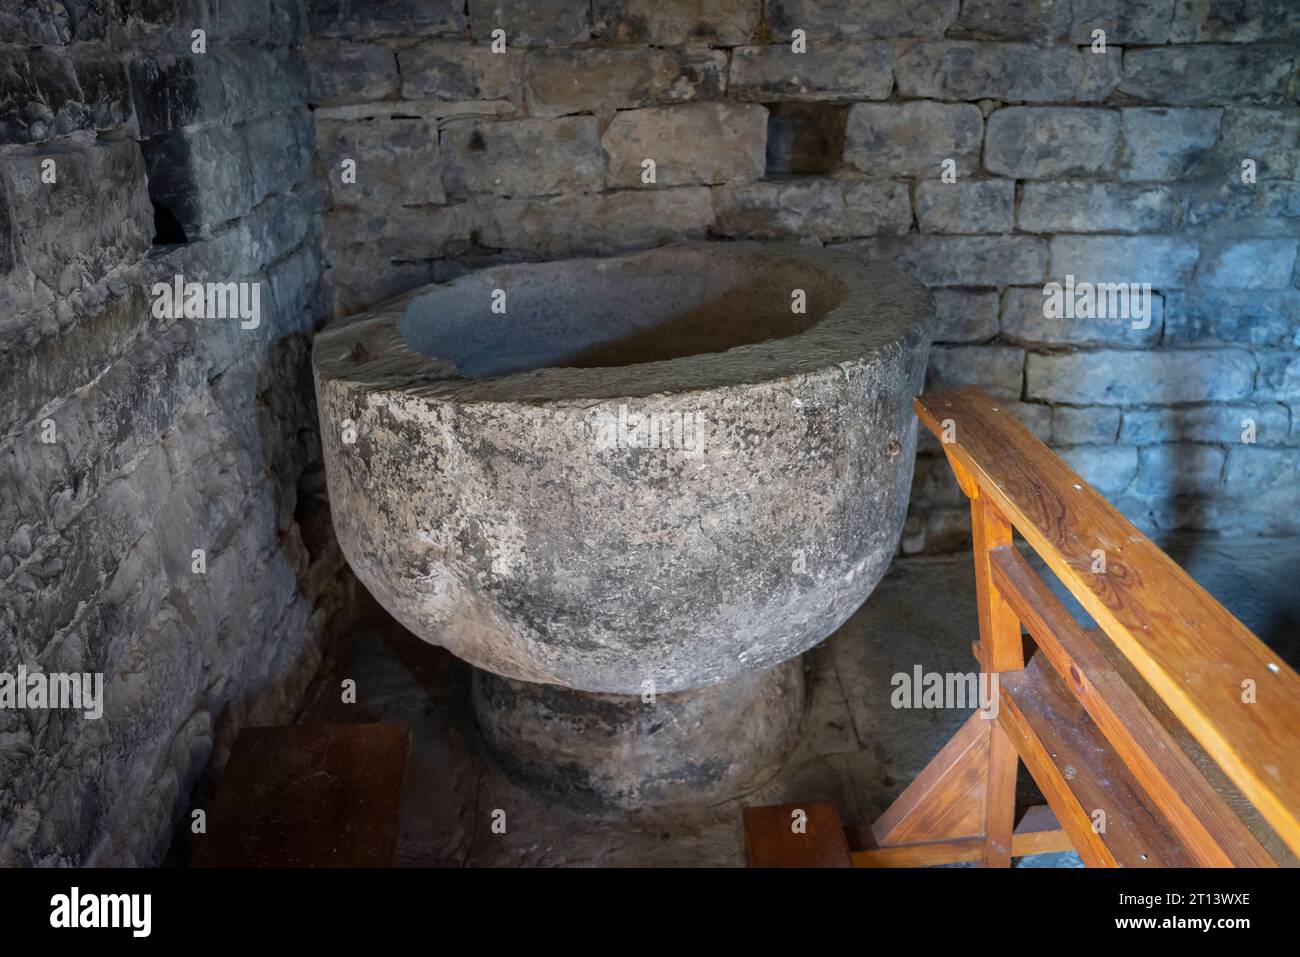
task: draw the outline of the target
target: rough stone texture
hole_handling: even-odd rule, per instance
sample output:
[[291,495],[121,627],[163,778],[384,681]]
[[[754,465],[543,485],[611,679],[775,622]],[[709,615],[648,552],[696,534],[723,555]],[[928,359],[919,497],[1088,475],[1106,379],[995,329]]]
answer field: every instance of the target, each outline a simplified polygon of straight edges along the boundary
[[1015,178],[1035,179],[1109,172],[1113,167],[1119,139],[1120,115],[1112,110],[1047,107],[1013,107],[996,111],[989,117],[984,156],[985,167],[992,172]]
[[799,732],[805,705],[804,674],[798,656],[770,669],[745,673],[729,681],[682,692],[647,697],[583,693],[551,685],[514,681],[480,669],[473,670],[473,705],[478,724],[494,756],[515,782],[573,808],[597,811],[712,804],[753,790],[771,777],[791,751]]
[[818,45],[813,54],[793,52],[789,44],[740,47],[732,52],[728,88],[732,98],[764,102],[788,98],[805,99],[886,99],[893,85],[890,47],[884,43]]
[[918,42],[900,47],[894,66],[899,92],[905,96],[971,100],[987,98],[1009,101],[1047,102],[1100,100],[1115,89],[1120,79],[1118,52],[1105,57],[1075,50],[1019,43],[993,44],[974,42]]
[[[334,207],[380,205],[399,206],[444,203],[446,198],[440,166],[436,125],[420,119],[375,119],[363,124],[323,121],[317,122],[317,158],[321,166],[317,176],[328,184],[329,198]],[[355,182],[343,181],[344,160],[355,161]]]
[[700,104],[633,110],[617,113],[600,139],[609,160],[607,177],[610,187],[641,186],[645,159],[656,161],[656,186],[696,185],[757,178],[763,174],[766,130],[766,111],[759,105]]
[[1034,400],[1121,405],[1138,404],[1169,404],[1212,401],[1236,401],[1248,396],[1253,388],[1255,362],[1249,353],[1239,350],[1186,350],[1152,353],[1100,350],[1094,352],[1053,355],[1030,355],[1027,360],[1025,394]]
[[976,106],[961,104],[942,104],[923,101],[900,104],[857,104],[850,110],[844,152],[844,162],[871,175],[902,175],[935,176],[944,160],[954,159],[959,173],[970,173],[976,168],[983,127],[982,115]]
[[525,92],[529,109],[536,115],[556,115],[581,112],[605,113],[652,103],[670,103],[714,98],[720,95],[725,82],[726,54],[721,51],[703,49],[642,51],[621,49],[571,50],[531,51],[526,61]]
[[[403,189],[432,201],[395,206],[390,191],[345,205],[331,196],[325,213],[326,275],[334,315],[353,313],[418,286],[506,262],[622,252],[682,239],[775,239],[836,245],[908,268],[935,291],[942,344],[1020,349],[1030,356],[1133,351],[1135,376],[1150,358],[1150,378],[1171,367],[1159,356],[1192,347],[1212,357],[1224,346],[1248,350],[1256,364],[1253,392],[1232,404],[1271,404],[1287,415],[1289,436],[1300,435],[1300,367],[1289,243],[1300,238],[1300,11],[1291,0],[791,0],[520,2],[352,4],[313,0],[306,77],[319,131],[410,117],[438,127],[437,163],[431,146]],[[261,110],[248,88],[282,111],[275,70],[297,83],[292,65],[241,47],[220,71],[181,49],[152,52],[128,68],[175,76],[153,96],[141,82],[136,114],[153,136],[230,116],[223,77],[248,76],[235,95],[237,111]],[[73,127],[115,103],[113,72],[95,50],[73,58],[73,69],[14,44],[2,48],[25,78],[0,115],[18,139],[32,122]],[[1032,308],[1045,283],[1072,271],[1078,280],[1152,282],[1155,312],[1145,331],[1108,319],[1047,322]],[[1300,530],[1300,508],[1230,508],[1223,483],[1172,501],[1127,489],[1119,505],[1136,520],[1227,532],[1275,529],[1281,514]],[[1017,403],[1031,429],[1060,447],[1114,444],[1119,431],[1111,413],[1165,407],[1101,406],[1064,394],[1058,399]],[[964,509],[931,501],[932,485],[913,487],[910,550],[956,548],[970,521]],[[45,45],[103,38],[103,16],[89,8],[84,18],[15,25],[12,35]],[[61,324],[44,285],[27,271],[0,292]],[[494,122],[533,132],[489,155],[459,130]],[[260,16],[222,7],[223,29],[253,40]],[[599,142],[559,140],[546,122],[593,123]],[[990,362],[990,378],[1001,381],[1003,351],[973,351],[967,367]],[[496,24],[510,36],[506,54],[491,54],[486,41]],[[640,162],[656,158],[658,183],[642,184]],[[1106,30],[1106,52],[1091,51],[1094,28]],[[805,31],[807,53],[791,50],[792,31]],[[1256,183],[1241,181],[1245,159],[1253,160]],[[0,265],[9,256],[0,214]],[[951,158],[957,181],[942,180]]]
[[[105,711],[97,721],[59,710],[0,710],[0,866],[157,865],[180,821],[188,820],[195,783],[218,772],[240,726],[289,720],[333,630],[347,628],[356,591],[331,532],[306,363],[314,327],[324,312],[320,239],[323,192],[311,182],[312,131],[300,45],[305,17],[298,1],[208,5],[209,53],[188,56],[189,17],[172,4],[0,3],[0,487],[0,669],[102,673]],[[159,317],[152,312],[152,285],[180,273],[189,281],[260,283],[260,324],[242,330],[237,319]],[[187,236],[156,236],[153,201],[185,218]],[[193,571],[193,549],[205,549],[206,572]],[[42,181],[46,160],[54,161],[55,182]],[[40,441],[46,422],[56,429],[53,443]]]
[[[348,561],[381,604],[407,627],[477,666],[511,678],[604,693],[641,694],[648,679],[660,694],[692,689],[785,661],[822,640],[871,592],[897,546],[916,438],[909,397],[921,386],[931,309],[923,287],[898,273],[828,252],[734,244],[724,247],[681,245],[621,259],[500,267],[411,295],[322,333],[314,353],[333,514]],[[785,311],[798,288],[807,294],[808,314]],[[494,288],[507,293],[505,318],[489,311]],[[619,320],[612,328],[591,322],[592,309]]]
[[1015,196],[1015,184],[1014,180],[992,179],[962,181],[950,184],[932,180],[918,184],[916,198],[918,225],[923,232],[959,233],[1002,233],[1011,231]]

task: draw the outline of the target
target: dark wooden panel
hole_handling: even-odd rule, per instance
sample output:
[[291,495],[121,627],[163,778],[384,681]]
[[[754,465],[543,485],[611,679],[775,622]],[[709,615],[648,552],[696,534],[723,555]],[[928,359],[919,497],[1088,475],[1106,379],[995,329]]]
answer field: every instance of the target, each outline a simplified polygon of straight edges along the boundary
[[208,834],[198,837],[193,865],[200,867],[383,867],[392,865],[398,833],[402,792],[410,738],[406,729],[391,724],[245,728],[238,736],[208,818]]
[[[852,861],[843,826],[835,807],[828,803],[806,803],[744,808],[743,816],[747,865],[753,867],[852,867]],[[800,808],[807,814],[804,834],[792,831],[793,812]]]

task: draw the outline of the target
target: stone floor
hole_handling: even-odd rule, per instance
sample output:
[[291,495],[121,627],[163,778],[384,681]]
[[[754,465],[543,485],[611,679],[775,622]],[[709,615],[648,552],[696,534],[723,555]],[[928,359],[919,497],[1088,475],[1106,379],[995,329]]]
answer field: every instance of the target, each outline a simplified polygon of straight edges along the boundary
[[[890,706],[891,676],[900,671],[973,671],[970,643],[976,631],[973,577],[968,557],[898,560],[866,604],[832,637],[805,656],[811,697],[801,741],[782,767],[762,786],[738,800],[699,809],[650,811],[604,818],[575,813],[536,798],[507,781],[481,749],[468,707],[469,668],[441,649],[425,644],[382,616],[337,657],[299,719],[304,722],[383,720],[402,723],[411,730],[412,746],[398,856],[404,866],[741,866],[741,805],[827,800],[835,803],[846,822],[867,823],[877,817],[966,718],[968,710],[900,710]],[[1300,540],[1224,542],[1193,539],[1165,546],[1204,586],[1293,665],[1300,663]],[[1021,866],[1080,866],[1075,854],[1058,854],[1026,859]],[[356,679],[359,704],[342,705],[337,690],[344,676]],[[494,833],[491,824],[496,810],[505,811],[506,833]],[[1033,786],[1022,771],[1022,801],[1034,801]]]

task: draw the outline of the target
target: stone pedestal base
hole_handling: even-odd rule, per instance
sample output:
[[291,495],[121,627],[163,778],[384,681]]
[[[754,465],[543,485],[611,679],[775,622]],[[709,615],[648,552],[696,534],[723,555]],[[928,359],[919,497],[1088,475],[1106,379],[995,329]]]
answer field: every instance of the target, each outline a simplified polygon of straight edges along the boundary
[[656,695],[651,702],[641,697],[581,692],[561,687],[513,680],[475,668],[472,701],[479,726],[496,759],[516,783],[585,809],[624,810],[648,806],[714,803],[742,793],[763,781],[789,753],[797,737],[804,708],[804,677],[799,657],[770,669],[746,674],[730,681],[683,692]]

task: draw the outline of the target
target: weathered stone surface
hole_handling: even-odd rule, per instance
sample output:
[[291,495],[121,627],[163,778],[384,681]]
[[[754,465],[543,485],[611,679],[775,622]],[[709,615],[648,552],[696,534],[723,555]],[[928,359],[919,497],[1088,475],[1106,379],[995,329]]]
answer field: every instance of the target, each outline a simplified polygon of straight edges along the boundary
[[1289,289],[1272,291],[1214,290],[1174,290],[1167,294],[1166,342],[1185,344],[1199,342],[1237,342],[1257,345],[1294,346],[1300,327],[1300,291]]
[[611,188],[651,186],[642,182],[644,160],[655,161],[655,186],[676,186],[719,183],[760,178],[764,169],[767,112],[762,106],[719,103],[700,103],[617,112],[599,141],[608,156],[607,182]]
[[787,43],[740,47],[732,51],[728,87],[728,94],[735,99],[765,102],[784,98],[807,99],[884,99],[889,96],[893,85],[890,48],[888,43],[819,44],[806,53],[795,53]]
[[1017,215],[1017,225],[1023,231],[1043,233],[1069,232],[1074,233],[1099,232],[1167,232],[1173,229],[1177,208],[1175,193],[1167,187],[1146,187],[1115,183],[1080,181],[1031,182],[1024,185]]
[[529,51],[525,65],[525,92],[529,109],[533,115],[554,115],[582,112],[602,113],[650,104],[664,104],[720,97],[725,84],[726,54],[722,51],[705,49],[663,50],[586,48],[581,50],[557,49]]
[[1012,231],[1015,194],[1015,181],[1006,179],[971,180],[963,179],[953,183],[946,183],[939,180],[928,180],[918,183],[916,191],[917,221],[922,232],[960,233],[1002,233]]
[[552,257],[641,248],[681,239],[704,238],[715,217],[710,191],[707,187],[682,187],[678,188],[624,190],[591,195],[569,194],[543,200],[514,200],[492,205],[487,213],[494,228],[490,241],[504,247]]
[[1223,111],[1217,108],[1197,109],[1162,108],[1126,108],[1121,111],[1124,144],[1119,171],[1120,177],[1130,180],[1179,180],[1192,170],[1197,159],[1218,142]]
[[594,22],[593,36],[616,43],[667,45],[696,44],[714,44],[724,46],[737,46],[751,41],[758,28],[762,15],[761,0],[715,0],[705,6],[690,0],[593,0]]
[[746,673],[728,682],[654,697],[648,704],[641,695],[594,695],[551,685],[515,681],[475,668],[472,707],[494,757],[518,783],[575,807],[595,812],[646,807],[710,804],[752,790],[775,771],[794,746],[806,706],[802,663],[796,658],[770,669]]
[[803,29],[814,44],[817,38],[865,40],[895,37],[941,37],[958,15],[959,0],[924,0],[920,3],[909,0],[850,0],[837,4],[828,4],[814,0],[770,0],[767,10],[774,39],[787,40],[795,29]]
[[1023,236],[946,236],[931,234],[920,234],[904,237],[860,240],[850,244],[871,256],[896,263],[917,277],[928,286],[1001,286],[1042,282],[1045,277],[1047,260],[1047,243],[1040,238]]
[[1012,107],[995,111],[988,119],[984,163],[991,172],[1015,178],[1040,179],[1072,175],[1106,173],[1114,167],[1121,123],[1119,112],[1112,110],[1060,107]]
[[1157,45],[1169,41],[1171,21],[1176,7],[1181,8],[1187,5],[1179,0],[1072,0],[1072,21],[1069,33],[1070,42],[1081,44],[1092,44],[1094,29],[1105,30],[1106,44]]
[[475,38],[482,41],[490,40],[494,30],[501,29],[505,31],[508,44],[528,45],[557,44],[584,42],[590,38],[592,26],[588,5],[561,0],[467,0],[471,31]]
[[1119,90],[1134,97],[1175,105],[1208,105],[1230,103],[1275,104],[1283,99],[1294,62],[1294,48],[1285,46],[1257,47],[1202,45],[1197,44],[1127,50],[1124,57],[1124,75]]
[[1062,235],[1050,239],[1051,278],[1062,281],[1071,274],[1079,282],[1110,282],[1149,283],[1158,290],[1189,285],[1200,251],[1195,243],[1181,238],[1154,236],[1130,237],[1113,237]]
[[933,290],[936,315],[934,341],[944,343],[979,342],[993,338],[998,333],[999,298],[996,291],[975,291],[946,288]]
[[1110,445],[1106,446],[1083,446],[1059,449],[1059,453],[1063,459],[1103,496],[1113,499],[1122,495],[1134,481],[1139,469],[1139,450],[1126,446]]
[[[423,120],[375,120],[358,123],[318,122],[317,127],[317,156],[322,178],[328,183],[330,201],[336,206],[362,204],[405,206],[444,202],[446,197],[443,187],[436,126]],[[349,159],[355,162],[355,182],[343,182],[344,162]]]
[[1243,160],[1254,160],[1256,180],[1263,181],[1274,179],[1293,181],[1300,178],[1300,108],[1277,109],[1229,108],[1223,111],[1221,152],[1227,161],[1227,165],[1239,183]]
[[1196,281],[1203,286],[1220,289],[1286,289],[1291,287],[1296,262],[1298,241],[1286,239],[1252,239],[1228,241],[1215,248],[1207,249],[1197,267]]
[[[1300,471],[1300,450],[1263,448],[1237,445],[1230,448],[1224,475],[1228,492],[1243,497],[1245,502],[1250,503],[1253,493],[1275,490],[1293,491],[1296,476]],[[1294,500],[1289,495],[1279,499],[1280,504]],[[1294,516],[1288,516],[1289,522],[1294,523]]]
[[[619,260],[501,266],[408,296],[317,337],[314,354],[335,524],[352,566],[383,605],[416,633],[497,674],[604,693],[641,694],[648,679],[659,694],[697,687],[786,661],[832,632],[876,585],[896,547],[916,439],[909,398],[920,387],[931,311],[923,288],[889,269],[802,246],[676,245]],[[690,336],[647,333],[676,315],[704,325]],[[806,289],[810,311],[793,320],[787,304],[794,288]],[[491,312],[492,289],[508,294],[505,316]],[[759,496],[733,495],[741,474]],[[356,442],[344,439],[343,419],[356,423]],[[655,440],[637,438],[655,420],[661,425]],[[597,560],[599,577],[580,571]]]
[[1282,41],[1300,36],[1300,10],[1288,0],[1247,0],[1226,7],[1218,3],[1199,0],[1196,2],[1180,2],[1175,7],[1169,40],[1176,43],[1207,42],[1247,43],[1258,41]]
[[[1148,303],[1118,301],[1113,305],[1103,291],[1096,311],[1106,311],[1105,317],[1048,318],[1043,314],[1046,300],[1043,287],[1024,288],[1012,287],[1003,292],[1001,328],[1003,337],[1020,343],[1044,345],[1089,344],[1113,344],[1129,346],[1152,346],[1160,341],[1164,311],[1161,296],[1153,293]],[[1146,315],[1134,316],[1134,309],[1146,309]]]
[[1249,395],[1253,386],[1255,362],[1249,353],[1240,349],[1143,352],[1108,350],[1052,355],[1029,354],[1026,363],[1026,393],[1031,399],[1076,404],[1124,405],[1133,404],[1166,404],[1213,401],[1234,401]]
[[352,0],[309,0],[309,22],[311,33],[316,36],[356,39],[380,37],[445,36],[462,34],[466,28],[465,0],[386,0],[382,3],[357,3]]
[[476,100],[511,99],[516,96],[520,80],[521,55],[511,50],[501,54],[493,53],[489,45],[447,40],[431,40],[401,49],[397,55],[403,96],[407,98],[445,100]]
[[378,43],[349,43],[328,42],[313,44],[304,52],[310,97],[314,104],[331,104],[382,99],[396,93],[399,86],[397,58],[391,48]]
[[1188,192],[1183,220],[1184,230],[1212,240],[1237,236],[1253,238],[1276,237],[1292,237],[1300,235],[1300,183],[1261,182],[1250,184],[1229,181],[1223,184],[1213,184]]
[[1225,451],[1217,445],[1180,443],[1143,446],[1138,450],[1139,456],[1138,478],[1135,489],[1138,494],[1147,496],[1203,493],[1217,488],[1221,483],[1225,460]]
[[0,50],[0,144],[33,142],[82,130],[108,129],[128,122],[131,110],[126,73],[121,64],[112,60],[86,57],[73,58],[51,50],[11,50]]
[[603,180],[597,120],[592,116],[488,122],[461,122],[446,127],[440,135],[444,167],[444,184],[450,196],[461,197],[485,193],[506,196],[532,196],[600,188]]
[[967,0],[962,6],[960,19],[956,23],[959,32],[968,32],[986,36],[1042,40],[1063,39],[1070,25],[1071,5],[1067,0]]
[[808,178],[796,180],[749,183],[719,187],[715,194],[717,213],[715,229],[720,235],[747,238],[805,238],[811,236],[828,239],[885,233],[906,233],[911,225],[910,204],[906,182],[867,182],[847,183],[836,179]]
[[1018,399],[1021,395],[1025,352],[1021,348],[999,345],[980,345],[956,347],[936,345],[932,348],[926,382],[927,390],[945,389],[963,385],[977,385],[997,398]]
[[845,163],[873,176],[907,175],[938,176],[944,159],[954,159],[958,173],[971,173],[976,168],[983,129],[983,119],[978,107],[967,104],[942,104],[925,101],[900,104],[854,104],[849,113],[844,154]]
[[[906,96],[974,100],[986,98],[1008,101],[1041,102],[1102,99],[1119,84],[1119,53],[1104,57],[1072,49],[1023,43],[987,43],[967,41],[917,42],[900,46],[893,65],[900,93]],[[1092,58],[1109,69],[1093,68]]]
[[1241,442],[1248,422],[1254,422],[1255,440],[1260,445],[1286,444],[1288,432],[1288,417],[1285,409],[1277,405],[1200,405],[1155,409],[1124,410],[1120,441],[1138,445],[1172,442],[1200,442],[1230,445]]
[[[1121,411],[1117,408],[1085,406],[1070,406],[1063,405],[1052,408],[1050,441],[1057,445],[1109,444],[1115,443],[1121,427]],[[1126,434],[1123,441],[1130,444],[1137,444]]]
[[[142,255],[149,247],[153,231],[153,216],[144,182],[144,166],[138,146],[132,141],[77,140],[8,151],[0,168],[0,193],[7,194],[9,213],[15,226],[8,255],[0,251],[0,267],[8,257],[8,268],[0,268],[0,276],[13,273],[7,282],[23,282],[16,270],[29,271],[36,282],[55,295],[64,296],[100,280],[121,263]],[[53,159],[56,183],[43,182],[43,162]]]

